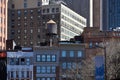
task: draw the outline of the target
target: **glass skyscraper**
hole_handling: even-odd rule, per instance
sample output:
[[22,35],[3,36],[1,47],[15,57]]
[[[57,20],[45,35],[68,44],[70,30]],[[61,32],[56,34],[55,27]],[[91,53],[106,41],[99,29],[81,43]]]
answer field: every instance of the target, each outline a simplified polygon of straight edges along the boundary
[[103,3],[103,9],[102,7],[103,11],[103,17],[102,15],[103,23],[103,30],[109,30],[114,29],[118,27],[120,27],[120,0],[104,0]]

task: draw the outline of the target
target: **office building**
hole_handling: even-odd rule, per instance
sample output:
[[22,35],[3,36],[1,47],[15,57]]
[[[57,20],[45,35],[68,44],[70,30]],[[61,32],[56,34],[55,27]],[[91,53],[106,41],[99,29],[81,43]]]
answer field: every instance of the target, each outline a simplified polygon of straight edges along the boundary
[[6,45],[7,33],[7,4],[8,0],[0,0],[0,50],[5,50]]
[[120,11],[120,6],[119,8],[120,4],[120,1],[118,0],[107,0],[103,1],[103,29],[105,30],[109,30],[114,29],[118,27],[120,27],[120,13],[119,15]]
[[92,2],[94,1],[90,0],[49,0],[53,2],[58,1],[63,1],[66,5],[68,7],[80,15],[86,18],[87,20],[87,27],[93,27],[93,23],[92,12],[93,14],[92,10],[93,6],[92,5],[93,3]]
[[[46,39],[47,27],[47,23],[49,20],[53,20],[57,25],[57,33],[58,39],[59,41],[64,40],[70,40],[71,37],[72,39],[75,35],[79,35],[83,32],[83,28],[86,27],[87,22],[85,18],[76,13],[69,8],[62,4],[61,3],[57,4],[45,5],[39,6],[38,3],[39,3],[38,0],[35,0],[30,3],[29,0],[25,2],[26,1],[21,0],[15,1],[17,0],[12,0],[9,6],[9,39],[14,39],[17,45],[26,46],[30,47],[31,46],[40,45],[40,43],[45,41]],[[28,6],[22,5],[26,3],[26,4]],[[35,5],[31,5],[31,3],[33,4]]]
[[7,51],[7,80],[34,80],[33,77],[33,50],[32,52],[31,48],[22,48],[22,50],[15,50]]

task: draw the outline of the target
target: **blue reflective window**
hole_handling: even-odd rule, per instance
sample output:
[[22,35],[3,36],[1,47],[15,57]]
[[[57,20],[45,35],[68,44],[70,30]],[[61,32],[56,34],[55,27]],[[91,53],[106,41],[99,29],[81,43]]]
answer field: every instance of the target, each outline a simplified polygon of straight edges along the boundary
[[69,69],[71,69],[71,65],[72,67],[71,63],[67,63],[68,70]]
[[78,57],[82,57],[82,51],[78,51]]
[[15,58],[11,58],[10,61],[10,65],[14,65],[15,64],[14,59]]
[[50,73],[50,66],[47,66],[47,73]]
[[65,69],[66,69],[66,62],[63,62],[62,64],[62,68]]
[[54,66],[52,66],[52,73],[55,73],[56,71],[56,67]]
[[50,55],[47,55],[47,60],[48,62],[51,61]]
[[51,77],[51,80],[55,80],[54,76],[52,79]]
[[41,78],[41,80],[45,80],[45,78]]
[[50,80],[49,76],[47,79],[48,80]]
[[37,66],[36,68],[36,72],[39,73],[41,72],[41,70],[40,66]]
[[56,60],[56,55],[52,55],[52,61],[55,62]]
[[43,66],[41,68],[41,73],[46,73],[46,68],[47,67]]
[[42,61],[46,61],[46,56],[44,55],[42,55]]
[[17,12],[18,16],[22,15],[21,14],[21,11],[19,9]]
[[60,56],[65,57],[66,57],[66,51],[62,51],[62,55]]
[[40,78],[36,78],[36,80],[42,80]]
[[40,55],[36,55],[36,60],[37,62],[41,61],[40,58],[41,56]]
[[70,51],[70,57],[74,57],[74,51]]

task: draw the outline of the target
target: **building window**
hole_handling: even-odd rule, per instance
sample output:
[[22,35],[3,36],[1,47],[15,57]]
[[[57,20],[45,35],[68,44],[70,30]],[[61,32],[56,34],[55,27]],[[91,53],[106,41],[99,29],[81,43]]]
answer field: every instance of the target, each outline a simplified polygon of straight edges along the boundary
[[31,19],[33,19],[33,16],[31,16]]
[[52,18],[55,18],[55,15],[52,15]]
[[21,71],[21,77],[24,78],[24,71]]
[[54,13],[55,12],[55,8],[52,8],[52,12]]
[[20,23],[18,23],[18,26],[20,26]]
[[13,78],[13,71],[11,71],[11,78]]
[[89,44],[89,48],[92,48],[93,47],[93,43],[91,41]]
[[27,3],[24,3],[24,8],[27,8]]
[[33,33],[33,30],[31,28],[30,32]]
[[51,61],[50,55],[47,55],[47,60],[48,62]]
[[21,11],[19,9],[17,12],[18,16],[21,16]]
[[24,42],[24,46],[26,46],[27,42]]
[[27,2],[27,0],[24,0],[24,2]]
[[37,55],[36,60],[37,62],[41,61],[40,58],[41,58],[40,55]]
[[41,12],[40,8],[39,10],[38,8],[38,14],[42,13]]
[[28,18],[25,16],[24,19],[25,20]]
[[50,66],[47,66],[47,73],[50,73]]
[[23,58],[21,58],[21,64],[24,65],[25,65],[25,59]]
[[47,78],[47,80],[50,80],[50,78]]
[[65,57],[66,57],[66,51],[62,51],[62,55],[60,56]]
[[26,64],[29,65],[30,65],[30,59],[28,57],[26,60]]
[[41,78],[36,78],[36,80],[41,80]]
[[27,10],[24,10],[24,14],[26,17],[27,13]]
[[45,80],[45,78],[41,78],[41,80]]
[[42,55],[42,60],[43,62],[46,61],[46,56],[44,55]]
[[82,51],[78,51],[78,57],[82,57]]
[[52,61],[55,62],[56,60],[56,55],[52,55]]
[[24,33],[27,33],[27,30],[24,30]]
[[27,39],[27,36],[24,36],[24,39]]
[[18,36],[18,39],[20,39],[20,36]]
[[40,29],[38,29],[38,32],[40,32]]
[[43,13],[45,13],[45,9],[43,9]]
[[51,77],[51,80],[55,80],[54,76],[52,79]]
[[59,8],[56,8],[56,12],[59,12]]
[[20,72],[16,71],[16,78],[19,78],[19,73]]
[[10,65],[14,65],[14,58],[11,58],[10,61]]
[[62,68],[65,69],[66,69],[66,62],[63,62],[62,64]]
[[11,6],[13,10],[15,7],[15,5],[13,4]]
[[29,78],[29,71],[27,71],[27,78]]
[[43,66],[41,68],[41,73],[46,73],[46,68],[47,67]]
[[30,10],[30,13],[33,14],[33,10]]
[[70,62],[68,63],[67,64],[68,69],[71,69],[71,65],[72,66]]
[[56,67],[54,66],[52,66],[52,73],[55,73],[56,71]]
[[38,66],[36,68],[36,73],[40,74],[39,73],[41,72],[41,68],[42,67]]
[[38,6],[41,6],[41,2],[38,2]]
[[16,31],[19,33],[20,33],[20,30]]
[[33,22],[32,23],[31,21],[30,26],[33,27]]
[[19,65],[19,59],[17,58],[15,59],[16,65]]
[[31,40],[30,45],[33,45],[33,42]]
[[49,9],[47,9],[47,13],[49,13]]
[[18,17],[18,21],[19,20],[22,18]]
[[70,57],[74,57],[74,51],[70,51]]

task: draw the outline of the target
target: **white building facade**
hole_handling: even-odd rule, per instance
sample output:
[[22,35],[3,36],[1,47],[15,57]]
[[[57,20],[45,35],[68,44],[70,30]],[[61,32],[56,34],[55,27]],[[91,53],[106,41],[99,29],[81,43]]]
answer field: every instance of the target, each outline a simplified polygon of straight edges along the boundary
[[33,80],[33,64],[32,60],[33,56],[33,52],[29,51],[31,52],[16,51],[8,51],[7,54],[7,80]]
[[[57,4],[53,4],[47,5],[42,6],[42,15],[47,17],[48,15],[52,15],[52,18],[56,23],[57,21],[58,29],[58,34],[60,38],[60,41],[69,40],[75,36],[79,35],[83,32],[83,28],[87,26],[87,23],[86,18],[83,17],[72,10],[63,4],[61,3]],[[53,19],[57,18],[57,20],[55,20]],[[44,20],[43,22],[45,22]]]

